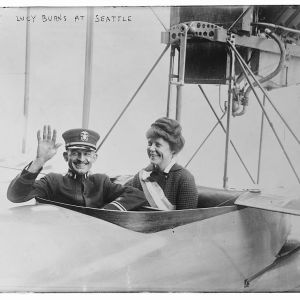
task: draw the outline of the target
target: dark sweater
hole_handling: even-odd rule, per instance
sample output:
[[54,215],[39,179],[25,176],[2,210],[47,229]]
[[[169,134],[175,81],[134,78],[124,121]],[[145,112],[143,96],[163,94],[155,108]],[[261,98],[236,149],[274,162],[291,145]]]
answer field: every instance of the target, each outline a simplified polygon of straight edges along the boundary
[[[196,208],[198,201],[198,195],[196,186],[194,178],[192,174],[188,170],[177,164],[174,164],[170,170],[169,173],[163,176],[158,176],[152,172],[151,177],[159,184],[168,200],[174,205],[176,205],[176,210],[185,209]],[[133,179],[129,181],[126,185],[132,186],[142,190],[142,187],[139,178],[139,174],[136,174]],[[151,165],[145,168],[146,171],[153,171],[153,166]]]

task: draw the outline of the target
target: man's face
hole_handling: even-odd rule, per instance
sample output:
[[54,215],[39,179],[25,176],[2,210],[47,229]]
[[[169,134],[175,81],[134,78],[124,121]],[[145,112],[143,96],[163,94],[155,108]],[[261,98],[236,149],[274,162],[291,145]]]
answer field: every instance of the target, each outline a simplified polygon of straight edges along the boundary
[[96,160],[97,159],[97,155],[94,150],[78,149],[70,149],[66,151],[68,152],[64,152],[64,157],[65,159],[68,163],[69,168],[79,175],[82,175],[86,173],[91,169],[92,165]]

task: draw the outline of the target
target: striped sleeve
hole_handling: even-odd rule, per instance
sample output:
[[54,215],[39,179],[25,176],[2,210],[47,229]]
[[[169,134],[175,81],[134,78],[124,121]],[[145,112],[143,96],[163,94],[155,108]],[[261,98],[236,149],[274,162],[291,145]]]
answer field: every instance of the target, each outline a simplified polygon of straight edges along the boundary
[[117,199],[111,202],[105,206],[104,205],[104,209],[111,210],[127,211],[126,207],[122,204],[122,200],[124,200],[124,198],[120,197],[119,197]]

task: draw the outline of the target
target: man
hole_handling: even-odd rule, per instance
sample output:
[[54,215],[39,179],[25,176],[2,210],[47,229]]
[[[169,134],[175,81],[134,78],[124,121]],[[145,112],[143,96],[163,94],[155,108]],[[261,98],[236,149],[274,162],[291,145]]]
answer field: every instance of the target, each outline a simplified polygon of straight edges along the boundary
[[51,126],[44,126],[42,138],[39,130],[37,133],[38,145],[36,158],[10,183],[7,193],[7,198],[11,201],[17,203],[27,201],[35,197],[39,197],[58,202],[88,207],[109,209],[116,210],[128,210],[148,204],[143,192],[133,187],[124,187],[121,185],[112,183],[107,175],[103,174],[91,174],[90,169],[97,158],[96,149],[96,144],[100,137],[98,133],[94,131],[86,129],[72,129],[63,133],[66,151],[62,154],[68,165],[68,171],[66,175],[62,175],[57,173],[50,173],[38,180],[36,179],[46,162],[56,154],[58,149],[62,144],[56,142],[57,133],[54,129],[52,135]]

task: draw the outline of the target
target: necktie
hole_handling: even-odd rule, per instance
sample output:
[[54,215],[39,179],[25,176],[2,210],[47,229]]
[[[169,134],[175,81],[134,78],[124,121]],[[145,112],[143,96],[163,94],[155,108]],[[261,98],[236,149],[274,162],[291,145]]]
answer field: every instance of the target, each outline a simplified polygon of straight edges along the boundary
[[163,172],[158,169],[154,169],[151,173],[149,178],[147,179],[150,181],[154,181],[158,183],[161,187],[163,189],[164,189],[166,182],[166,180],[168,176],[168,174]]

